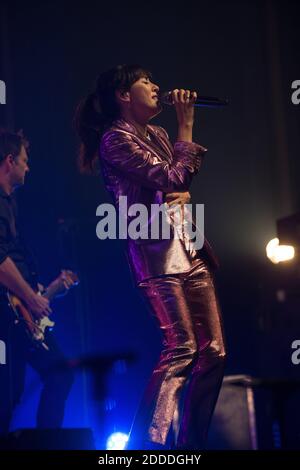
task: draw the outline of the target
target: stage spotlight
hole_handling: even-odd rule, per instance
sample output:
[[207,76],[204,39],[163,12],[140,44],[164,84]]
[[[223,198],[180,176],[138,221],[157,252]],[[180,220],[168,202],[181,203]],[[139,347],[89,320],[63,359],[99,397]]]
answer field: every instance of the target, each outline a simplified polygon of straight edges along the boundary
[[281,245],[279,244],[279,240],[278,238],[274,238],[267,244],[266,249],[266,253],[269,260],[275,264],[293,259],[295,255],[295,250],[293,246],[287,245]]
[[108,437],[106,445],[106,450],[123,450],[128,440],[128,436],[124,433],[119,432],[115,432]]

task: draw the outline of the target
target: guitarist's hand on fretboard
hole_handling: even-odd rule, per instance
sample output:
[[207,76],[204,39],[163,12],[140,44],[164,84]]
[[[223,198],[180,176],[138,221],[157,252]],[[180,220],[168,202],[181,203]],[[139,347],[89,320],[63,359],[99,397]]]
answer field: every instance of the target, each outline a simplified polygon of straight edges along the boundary
[[73,272],[65,270],[62,270],[62,271],[58,279],[59,279],[62,284],[64,292],[63,293],[63,294],[67,293],[69,289],[75,286],[79,283],[79,279],[78,278]]
[[52,298],[62,296],[66,294],[71,288],[79,284],[79,279],[77,275],[73,272],[69,270],[62,270],[59,276],[47,287],[46,291],[43,295],[47,297],[50,301]]

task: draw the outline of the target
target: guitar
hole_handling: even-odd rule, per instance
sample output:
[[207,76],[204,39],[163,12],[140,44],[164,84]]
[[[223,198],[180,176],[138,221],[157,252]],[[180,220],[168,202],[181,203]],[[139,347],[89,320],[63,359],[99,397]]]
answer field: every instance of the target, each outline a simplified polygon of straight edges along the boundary
[[[24,302],[15,295],[10,292],[7,292],[7,296],[9,304],[16,316],[15,323],[23,322],[26,327],[26,330],[30,338],[35,342],[41,345],[48,350],[50,349],[44,341],[45,337],[46,328],[53,328],[55,324],[47,315],[39,319],[35,318],[34,314],[32,314]],[[79,278],[75,273],[69,270],[62,270],[60,275],[45,289],[40,285],[38,285],[37,293],[44,296],[50,301],[55,297],[66,294],[71,286],[73,287],[79,284]]]

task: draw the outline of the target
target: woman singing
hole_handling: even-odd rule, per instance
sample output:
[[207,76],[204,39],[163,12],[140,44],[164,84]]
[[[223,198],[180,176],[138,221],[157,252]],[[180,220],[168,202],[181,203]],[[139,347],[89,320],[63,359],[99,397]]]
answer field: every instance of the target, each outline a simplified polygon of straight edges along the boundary
[[[148,239],[128,238],[128,259],[139,289],[157,320],[163,336],[163,350],[142,399],[132,426],[128,449],[204,449],[206,436],[223,377],[225,353],[220,311],[213,282],[213,271],[217,263],[211,248],[206,239],[202,249],[197,249],[185,235],[175,236],[174,228],[169,238]],[[171,96],[177,116],[178,126],[178,136],[173,148],[165,129],[148,123],[162,111],[158,95],[159,87],[153,83],[151,73],[139,66],[121,65],[101,74],[96,83],[95,91],[79,104],[76,116],[77,131],[81,139],[80,160],[82,170],[92,170],[99,158],[107,190],[111,193],[116,207],[121,210],[120,197],[126,195],[128,208],[137,202],[150,209],[152,204],[164,204],[171,209],[174,204],[182,206],[190,201],[189,188],[201,165],[206,149],[192,140],[196,93],[181,89],[172,90]],[[153,222],[153,217],[148,218],[148,229]],[[123,213],[129,222],[133,217]]]

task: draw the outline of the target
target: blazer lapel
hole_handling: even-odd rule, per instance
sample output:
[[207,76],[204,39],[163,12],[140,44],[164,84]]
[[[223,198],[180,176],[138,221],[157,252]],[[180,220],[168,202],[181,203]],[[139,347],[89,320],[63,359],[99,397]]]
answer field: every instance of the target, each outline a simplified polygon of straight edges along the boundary
[[[148,126],[148,130],[152,137],[152,146],[158,148],[159,153],[162,153],[161,147],[164,150],[163,154],[165,155],[168,162],[171,163],[173,159],[173,148],[169,140],[165,139],[161,133],[155,128],[151,127],[153,126]],[[159,147],[156,147],[154,142],[158,143]],[[147,138],[148,142],[150,141]],[[154,137],[154,141],[153,143],[153,139]]]
[[173,158],[172,153],[172,147],[168,141],[161,136],[153,126],[148,126],[148,130],[151,135],[151,141],[147,137],[139,134],[134,126],[123,119],[119,119],[113,123],[113,126],[126,132],[132,135],[139,143],[142,147],[154,154],[162,161],[167,161],[171,163]]

